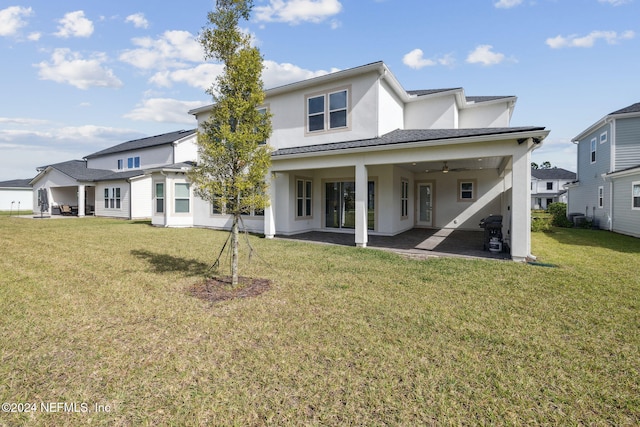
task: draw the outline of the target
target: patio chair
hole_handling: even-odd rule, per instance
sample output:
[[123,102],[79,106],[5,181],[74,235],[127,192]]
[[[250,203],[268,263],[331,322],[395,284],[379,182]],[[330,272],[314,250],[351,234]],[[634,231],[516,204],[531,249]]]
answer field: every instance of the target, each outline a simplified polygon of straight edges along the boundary
[[70,206],[68,205],[60,205],[60,214],[63,215],[72,215],[72,210]]

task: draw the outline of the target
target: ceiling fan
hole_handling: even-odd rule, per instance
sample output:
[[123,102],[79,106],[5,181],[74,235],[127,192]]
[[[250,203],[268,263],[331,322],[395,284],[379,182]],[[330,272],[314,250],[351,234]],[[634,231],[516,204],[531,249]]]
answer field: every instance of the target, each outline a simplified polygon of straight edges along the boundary
[[447,161],[443,161],[443,165],[441,169],[429,170],[425,170],[426,173],[443,173],[445,174],[451,172],[456,172],[468,170],[467,168],[450,168]]

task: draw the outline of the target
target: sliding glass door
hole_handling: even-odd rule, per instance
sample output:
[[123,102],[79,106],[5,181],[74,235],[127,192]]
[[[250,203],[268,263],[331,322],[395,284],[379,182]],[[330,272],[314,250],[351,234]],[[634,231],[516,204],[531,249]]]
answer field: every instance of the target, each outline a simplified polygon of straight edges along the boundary
[[[351,229],[355,229],[355,182],[351,181],[339,181],[335,182],[325,182],[325,226],[328,228]],[[373,181],[368,181],[368,200],[367,204],[368,214],[368,229],[374,229],[375,219],[375,186]]]

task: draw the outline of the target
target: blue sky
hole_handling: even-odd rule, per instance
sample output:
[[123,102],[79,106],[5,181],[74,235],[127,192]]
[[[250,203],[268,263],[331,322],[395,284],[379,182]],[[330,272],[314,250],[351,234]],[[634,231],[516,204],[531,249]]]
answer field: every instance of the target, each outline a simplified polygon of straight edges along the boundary
[[[552,130],[543,147],[534,153],[533,160],[575,170],[575,147],[570,140],[604,115],[640,101],[640,0],[255,0],[252,20],[243,26],[253,35],[267,66],[263,76],[265,88],[383,60],[407,90],[464,87],[466,95],[516,95],[518,100],[511,124],[544,126]],[[132,139],[196,126],[195,120],[186,111],[211,102],[204,91],[221,67],[205,60],[195,39],[216,3],[212,0],[194,0],[183,2],[46,0],[0,1],[0,59],[2,63],[0,85],[0,180],[33,177],[38,166],[82,157],[112,145]]]

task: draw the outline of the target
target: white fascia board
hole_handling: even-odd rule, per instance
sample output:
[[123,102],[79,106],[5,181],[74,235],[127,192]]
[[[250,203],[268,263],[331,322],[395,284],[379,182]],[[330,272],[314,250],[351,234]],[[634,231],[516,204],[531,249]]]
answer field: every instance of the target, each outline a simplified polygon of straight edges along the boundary
[[434,141],[418,141],[409,143],[393,144],[342,149],[283,155],[272,157],[272,160],[283,160],[310,157],[333,156],[367,152],[388,151],[396,149],[409,149],[427,147],[436,147],[450,145],[457,145],[486,142],[514,140],[541,137],[540,143],[534,145],[534,149],[539,146],[550,132],[549,130],[544,130],[540,131],[532,131],[507,134],[475,136],[469,137],[445,139]]
[[614,179],[623,177],[636,175],[640,175],[640,167],[634,167],[636,168],[628,169],[623,171],[615,172],[607,174],[602,174],[602,178],[606,180]]

